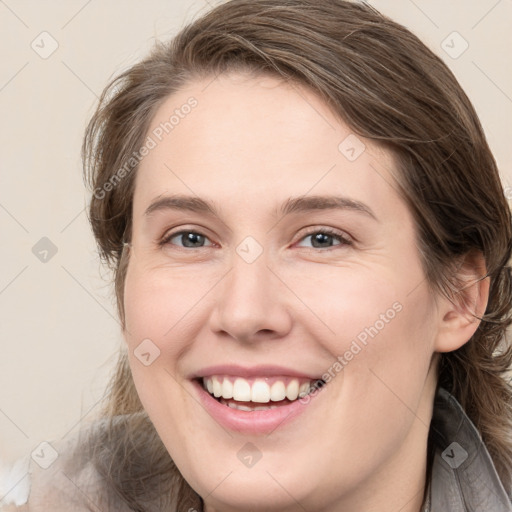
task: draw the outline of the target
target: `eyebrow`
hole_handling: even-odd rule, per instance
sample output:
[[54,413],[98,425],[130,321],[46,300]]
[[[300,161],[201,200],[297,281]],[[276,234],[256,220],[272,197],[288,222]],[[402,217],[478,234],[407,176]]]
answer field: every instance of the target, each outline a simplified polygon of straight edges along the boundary
[[337,209],[353,211],[364,214],[376,220],[378,219],[369,206],[359,201],[347,197],[339,196],[320,196],[302,196],[294,198],[290,198],[281,206],[281,215],[287,215],[293,213],[304,212],[308,212],[316,210],[322,210]]
[[[317,196],[301,196],[287,199],[282,205],[278,213],[284,216],[294,213],[305,213],[318,210],[329,210],[336,209],[354,211],[365,215],[375,220],[379,220],[370,208],[365,204],[361,202],[347,197],[339,196]],[[219,217],[218,210],[213,202],[198,197],[182,195],[173,195],[169,196],[160,196],[153,201],[145,211],[144,215],[148,216],[157,211],[168,210],[182,210],[199,213],[204,213]]]

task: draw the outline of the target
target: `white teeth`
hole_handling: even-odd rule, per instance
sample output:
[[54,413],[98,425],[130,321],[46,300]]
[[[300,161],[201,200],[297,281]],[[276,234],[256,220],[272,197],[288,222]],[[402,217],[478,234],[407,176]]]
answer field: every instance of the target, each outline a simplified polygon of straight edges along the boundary
[[286,396],[286,388],[283,382],[279,381],[276,381],[272,386],[270,392],[270,399],[273,401],[278,401],[282,400],[287,397]]
[[298,396],[301,398],[307,395],[310,389],[310,383],[303,383],[301,386],[300,384]]
[[267,383],[260,380],[256,380],[253,385],[251,392],[251,401],[261,403],[268,403],[270,400],[270,389]]
[[[231,378],[223,376],[213,376],[203,378],[203,386],[211,394],[218,398],[230,399],[231,398],[239,402],[250,402],[266,404],[272,401],[281,401],[287,398],[290,402],[303,397],[316,388],[314,381],[299,382],[299,378],[286,379],[287,385],[284,380],[276,380],[271,386],[263,379],[255,379],[250,382],[243,378],[239,377],[235,378],[233,383]],[[252,407],[250,410],[259,410]]]
[[220,397],[222,394],[222,385],[217,378],[213,378],[213,393],[215,397]]
[[232,403],[232,408],[233,408],[244,411],[251,411],[253,410],[249,407],[243,405],[233,404]]
[[287,386],[286,395],[289,400],[296,400],[298,396],[299,388],[299,383],[297,379],[293,379]]
[[222,388],[222,396],[227,399],[228,398],[233,398],[233,385],[229,379],[223,379]]
[[259,406],[251,407],[243,405],[225,401],[221,398],[221,403],[231,408],[240,410],[248,412],[249,411],[259,411],[264,410],[275,409],[279,406],[275,405],[265,406]]
[[233,399],[239,401],[245,401],[247,402],[251,401],[251,386],[246,380],[241,378],[237,378],[234,383],[233,388]]

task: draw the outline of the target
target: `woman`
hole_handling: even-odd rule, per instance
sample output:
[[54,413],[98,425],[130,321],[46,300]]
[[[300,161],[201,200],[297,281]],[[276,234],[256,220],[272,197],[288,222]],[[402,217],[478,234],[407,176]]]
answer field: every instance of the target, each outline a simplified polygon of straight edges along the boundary
[[85,174],[91,186],[90,220],[102,257],[112,267],[125,344],[106,401],[103,416],[71,445],[59,447],[60,460],[47,470],[33,468],[30,498],[19,510],[51,510],[252,511],[511,511],[511,390],[505,376],[512,357],[505,330],[510,323],[512,284],[509,263],[512,247],[511,218],[494,160],[473,107],[448,68],[409,31],[361,2],[298,0],[233,0],[217,7],[108,85],[86,132],[84,147]]

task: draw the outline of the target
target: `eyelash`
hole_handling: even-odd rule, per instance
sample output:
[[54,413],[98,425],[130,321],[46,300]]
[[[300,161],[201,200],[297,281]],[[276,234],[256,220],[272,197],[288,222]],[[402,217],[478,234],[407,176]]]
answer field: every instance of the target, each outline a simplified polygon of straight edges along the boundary
[[[323,228],[319,229],[317,228],[306,233],[302,236],[299,242],[316,234],[321,234],[331,236],[336,239],[341,243],[325,248],[305,247],[306,249],[327,251],[335,249],[336,247],[349,246],[353,245],[353,242],[348,237],[337,231],[330,228]],[[165,235],[159,243],[160,246],[171,245],[175,244],[170,244],[170,240],[178,235],[189,234],[191,233],[202,236],[207,239],[209,238],[196,230],[181,230],[176,232],[172,232],[167,235]],[[195,248],[191,248],[176,246],[180,249],[188,251]],[[199,247],[195,249],[203,249],[208,247]]]
[[324,248],[307,247],[307,249],[328,251],[329,250],[333,250],[340,247],[353,245],[352,240],[349,239],[349,237],[340,232],[330,228],[317,228],[305,233],[301,238],[299,242],[313,235],[317,234],[321,234],[330,236],[338,240],[339,244]]

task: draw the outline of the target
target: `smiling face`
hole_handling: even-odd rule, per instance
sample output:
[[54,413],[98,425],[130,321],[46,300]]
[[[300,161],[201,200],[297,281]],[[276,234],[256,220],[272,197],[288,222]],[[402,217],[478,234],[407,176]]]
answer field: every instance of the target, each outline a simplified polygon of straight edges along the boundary
[[[174,461],[189,484],[204,498],[209,510],[298,510],[298,503],[307,510],[418,510],[422,496],[427,438],[435,380],[431,359],[438,331],[436,302],[426,283],[416,243],[412,214],[397,192],[392,173],[395,166],[391,155],[366,140],[356,139],[314,94],[271,78],[225,75],[213,80],[197,81],[165,100],[156,113],[148,133],[157,143],[139,165],[134,194],[132,243],[125,285],[126,337],[134,380],[143,404]],[[218,401],[202,388],[202,382],[224,392],[227,399],[234,383],[236,402],[253,409],[252,397],[263,407],[272,402],[277,408],[258,411],[236,410]],[[293,387],[319,377],[328,383],[311,398],[294,402]],[[183,107],[192,96],[197,102],[193,108]]]

